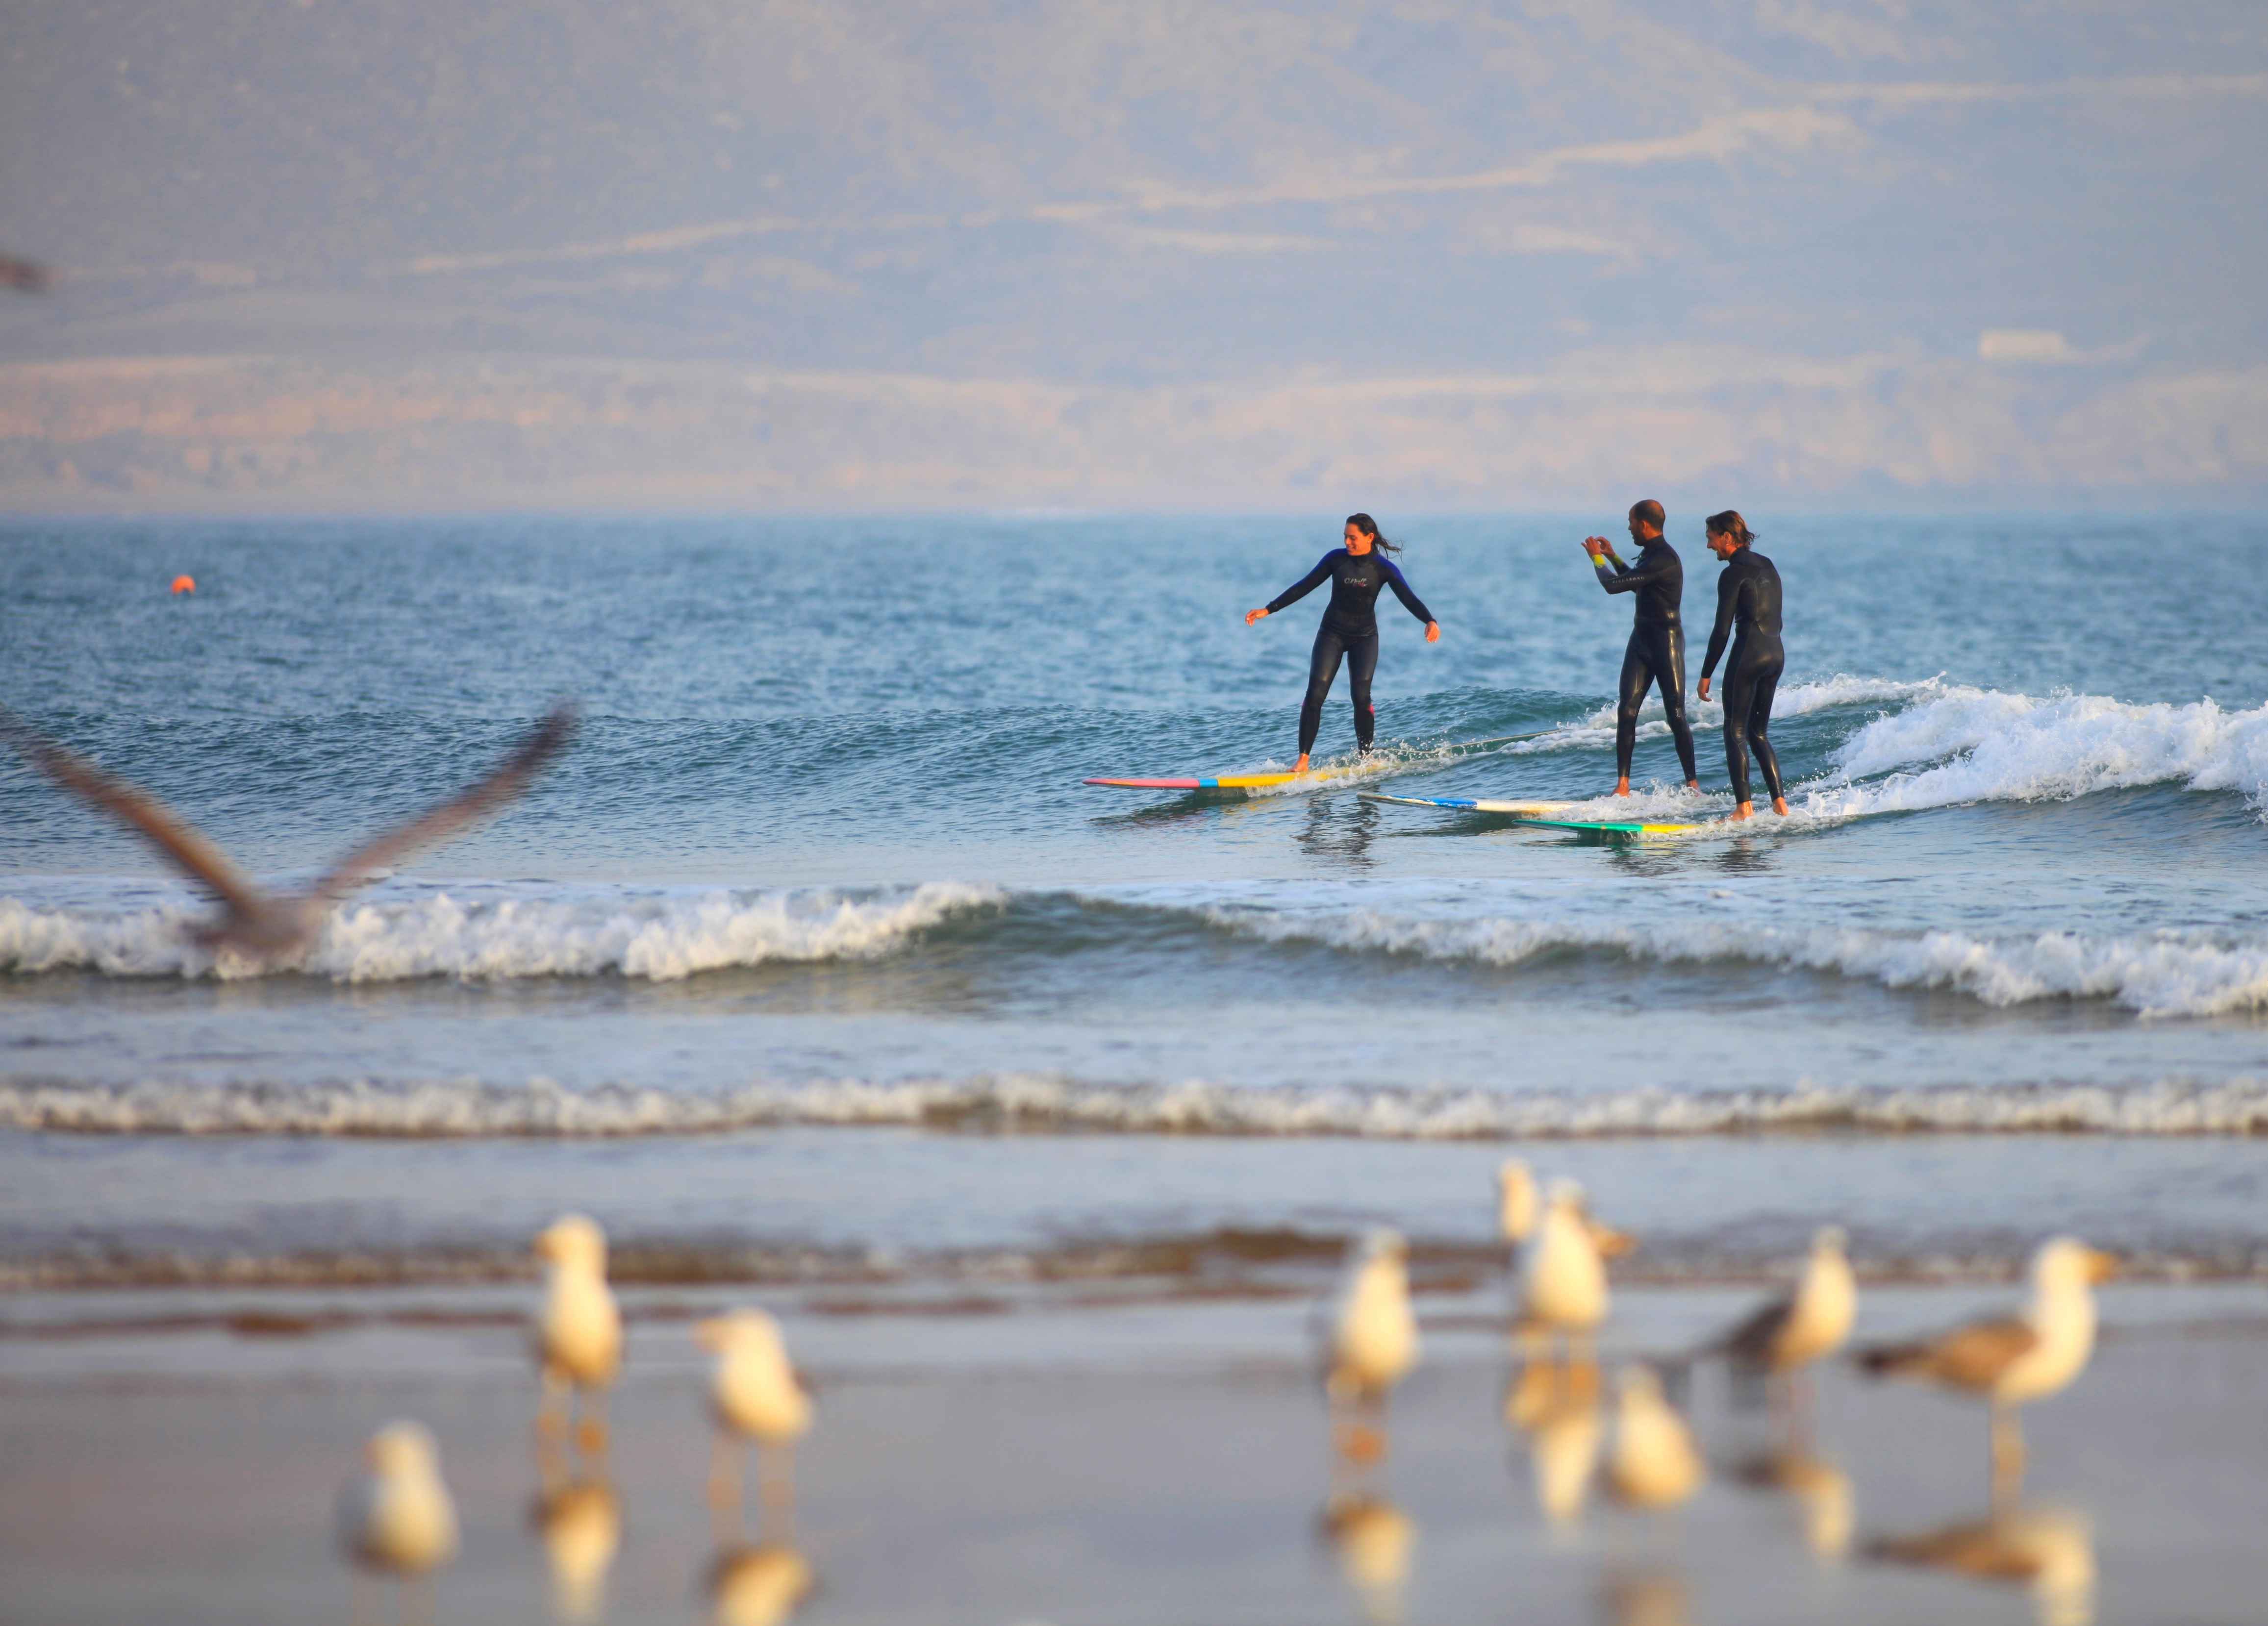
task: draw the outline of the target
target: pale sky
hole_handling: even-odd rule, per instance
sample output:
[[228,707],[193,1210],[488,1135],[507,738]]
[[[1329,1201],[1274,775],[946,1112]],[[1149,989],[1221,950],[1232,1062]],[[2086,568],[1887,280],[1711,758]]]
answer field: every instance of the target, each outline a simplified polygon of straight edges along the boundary
[[54,267],[50,293],[0,295],[0,507],[199,509],[545,506],[1563,507],[1646,490],[1701,500],[2166,505],[2268,489],[2268,317],[2260,297],[2268,121],[2268,9],[2255,1],[1953,4],[1920,0],[1660,0],[1660,4],[1016,4],[706,0],[350,7],[327,0],[0,0],[0,248]]

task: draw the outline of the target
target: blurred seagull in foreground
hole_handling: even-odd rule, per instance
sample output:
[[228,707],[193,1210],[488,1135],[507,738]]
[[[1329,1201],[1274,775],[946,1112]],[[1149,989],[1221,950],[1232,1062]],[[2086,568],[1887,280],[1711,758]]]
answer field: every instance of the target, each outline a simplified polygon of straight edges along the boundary
[[[1368,1232],[1351,1251],[1345,1275],[1331,1311],[1327,1336],[1325,1386],[1333,1415],[1334,1437],[1344,1456],[1359,1465],[1382,1456],[1385,1404],[1390,1390],[1418,1362],[1418,1331],[1410,1300],[1406,1266],[1407,1245],[1398,1232],[1380,1228]],[[1337,1425],[1340,1408],[1355,1407],[1357,1419],[1343,1430]],[[1359,1414],[1366,1409],[1376,1413],[1376,1429],[1365,1428]]]
[[222,907],[218,916],[193,930],[191,938],[200,947],[261,963],[297,959],[311,946],[333,906],[411,853],[441,841],[520,794],[541,768],[566,745],[575,727],[571,708],[556,707],[502,766],[455,798],[356,850],[303,893],[276,894],[265,890],[238,869],[217,846],[154,798],[41,736],[5,708],[0,708],[0,732],[50,778],[138,831],[180,870],[210,890]]
[[764,1457],[759,1455],[759,1481],[766,1505],[792,1504],[792,1446],[811,1427],[814,1409],[791,1363],[777,1322],[763,1311],[742,1308],[698,1324],[695,1334],[701,1346],[717,1354],[711,1390],[712,1410],[720,1430],[715,1443],[709,1490],[712,1507],[738,1506],[741,1495],[736,1440],[775,1448],[782,1467],[767,1475]]
[[1698,1448],[1684,1419],[1664,1400],[1659,1380],[1652,1368],[1634,1364],[1621,1371],[1615,1441],[1608,1462],[1609,1483],[1618,1499],[1635,1508],[1657,1509],[1674,1506],[1688,1499],[1705,1480],[1705,1471]]
[[538,1429],[547,1434],[564,1429],[571,1400],[580,1394],[585,1409],[580,1441],[586,1452],[603,1451],[606,1440],[600,1396],[619,1372],[623,1334],[619,1309],[607,1281],[607,1241],[601,1227],[585,1216],[571,1213],[558,1219],[536,1239],[535,1253],[549,1267],[545,1299],[536,1327],[536,1350],[544,1389]]
[[1767,1303],[1709,1347],[1727,1356],[1738,1374],[1787,1380],[1791,1394],[1809,1365],[1840,1348],[1849,1335],[1855,1315],[1858,1288],[1845,1254],[1845,1232],[1833,1225],[1817,1231],[1802,1274],[1793,1289]]
[[418,1580],[454,1557],[458,1548],[458,1524],[453,1503],[440,1475],[436,1446],[429,1431],[415,1422],[394,1422],[373,1433],[364,1449],[364,1468],[343,1486],[337,1509],[339,1541],[345,1555],[358,1569],[393,1577],[406,1583]]
[[[1506,1159],[1498,1169],[1498,1222],[1500,1238],[1517,1250],[1533,1236],[1542,1210],[1538,1188],[1533,1173],[1522,1159]],[[1618,1259],[1635,1250],[1637,1241],[1630,1235],[1604,1224],[1585,1211],[1584,1219],[1594,1243],[1604,1259]]]
[[1582,1189],[1572,1181],[1562,1181],[1553,1184],[1532,1247],[1524,1251],[1520,1326],[1525,1331],[1558,1333],[1572,1352],[1577,1339],[1587,1340],[1607,1316],[1609,1300],[1604,1264],[1584,1209]]
[[2116,1274],[2117,1259],[2068,1237],[2043,1243],[2032,1258],[2032,1300],[2021,1314],[1984,1320],[1911,1343],[1880,1346],[1860,1352],[1859,1363],[1871,1375],[1919,1378],[1985,1398],[1990,1404],[1992,1483],[1996,1494],[2021,1477],[2024,1451],[2015,1408],[2062,1390],[2082,1371],[2091,1355],[2098,1323],[2092,1286]]

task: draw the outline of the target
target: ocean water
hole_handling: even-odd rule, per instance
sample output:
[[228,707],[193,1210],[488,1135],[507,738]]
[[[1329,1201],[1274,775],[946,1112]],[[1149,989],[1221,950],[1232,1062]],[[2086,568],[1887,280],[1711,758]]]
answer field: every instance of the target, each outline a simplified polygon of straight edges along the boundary
[[[1606,847],[1495,819],[1362,802],[1364,786],[1402,794],[1594,798],[1612,784],[1611,694],[1631,612],[1600,592],[1576,546],[1606,516],[1386,519],[1443,642],[1385,602],[1377,754],[1357,777],[1250,798],[1093,790],[1087,775],[1210,774],[1287,763],[1319,600],[1241,625],[1335,541],[1324,516],[9,522],[0,528],[0,703],[163,798],[260,875],[289,883],[482,772],[557,697],[580,703],[579,739],[519,805],[342,907],[303,966],[255,973],[190,944],[201,899],[136,839],[12,757],[0,761],[0,1279],[26,1284],[384,1281],[517,1270],[530,1228],[568,1204],[601,1214],[645,1279],[960,1276],[1037,1260],[1074,1272],[1296,1273],[1352,1225],[1393,1219],[1443,1262],[1487,1245],[1489,1171],[1508,1150],[1587,1179],[1603,1208],[1647,1227],[1646,1267],[1668,1276],[1759,1269],[1827,1218],[1850,1224],[1874,1271],[2008,1271],[2045,1230],[2068,1226],[2170,1273],[2268,1274],[2268,776],[2267,526],[2160,519],[1752,515],[1786,584],[1788,668],[1774,729],[1795,816],[1664,843]],[[1697,706],[1703,795],[1684,794],[1657,707],[1642,732],[1635,810],[1690,819],[1728,810],[1716,707]],[[1705,641],[1716,567],[1681,515],[1691,673]],[[1318,751],[1344,761],[1353,741],[1342,686]]]

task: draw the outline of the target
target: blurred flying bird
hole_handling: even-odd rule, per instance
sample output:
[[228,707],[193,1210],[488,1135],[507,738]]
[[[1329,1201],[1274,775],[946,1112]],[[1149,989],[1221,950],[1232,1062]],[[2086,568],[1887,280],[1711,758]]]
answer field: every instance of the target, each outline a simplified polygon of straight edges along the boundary
[[1927,1339],[1866,1350],[1858,1357],[1863,1368],[1873,1375],[1921,1379],[1984,1398],[1990,1402],[1992,1483],[1997,1496],[2021,1479],[2024,1453],[2015,1408],[2063,1389],[2084,1369],[2093,1350],[2098,1318],[2091,1287],[2115,1274],[2117,1261],[2071,1238],[2057,1238],[2043,1245],[2032,1258],[2030,1304],[2021,1313],[1977,1321]]
[[1620,1372],[1615,1439],[1608,1462],[1609,1483],[1619,1500],[1635,1508],[1657,1509],[1675,1506],[1690,1497],[1706,1477],[1699,1450],[1684,1419],[1664,1400],[1657,1376],[1649,1367],[1633,1364]]
[[[1390,1229],[1372,1230],[1351,1249],[1345,1273],[1330,1313],[1324,1354],[1326,1394],[1333,1414],[1334,1437],[1343,1455],[1359,1464],[1383,1454],[1385,1402],[1393,1387],[1416,1365],[1419,1354],[1418,1331],[1410,1299],[1404,1240]],[[1337,1416],[1344,1406],[1355,1409],[1356,1420],[1342,1431]],[[1364,1426],[1360,1414],[1366,1409],[1375,1415],[1375,1431]]]
[[548,1267],[545,1297],[535,1328],[535,1350],[544,1388],[538,1427],[546,1435],[565,1431],[570,1408],[579,1395],[583,1409],[581,1443],[587,1452],[603,1451],[606,1441],[602,1395],[617,1376],[623,1350],[620,1312],[607,1280],[607,1240],[600,1225],[582,1214],[563,1216],[538,1237],[534,1250]]
[[364,1468],[343,1486],[337,1507],[337,1534],[345,1556],[359,1569],[409,1582],[418,1580],[453,1558],[458,1549],[458,1524],[453,1503],[441,1476],[432,1434],[415,1422],[394,1422],[375,1432],[364,1447]]
[[[758,1465],[763,1503],[784,1506],[792,1504],[792,1446],[813,1424],[813,1407],[792,1365],[777,1321],[763,1311],[742,1308],[700,1323],[695,1333],[701,1346],[717,1355],[711,1384],[711,1408],[719,1429],[713,1451],[710,1492],[712,1506],[737,1508],[741,1497],[739,1446],[752,1441],[760,1452]],[[767,1474],[764,1448],[769,1446],[778,1468]]]
[[0,707],[0,732],[49,777],[141,833],[181,871],[204,886],[221,905],[221,915],[192,931],[192,939],[203,948],[261,963],[296,959],[313,943],[331,908],[344,896],[375,879],[390,865],[448,836],[521,793],[538,770],[568,742],[575,727],[572,709],[556,707],[502,766],[461,795],[350,854],[305,893],[271,894],[245,875],[211,842],[151,796],[41,736],[12,713]]
[[46,267],[33,261],[0,254],[0,284],[22,291],[33,293],[45,291],[50,284],[50,276]]

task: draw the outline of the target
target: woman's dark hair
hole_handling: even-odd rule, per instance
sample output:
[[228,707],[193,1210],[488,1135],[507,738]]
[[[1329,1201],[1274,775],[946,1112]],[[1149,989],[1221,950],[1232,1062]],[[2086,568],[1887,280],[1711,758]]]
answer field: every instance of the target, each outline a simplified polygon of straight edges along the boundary
[[1349,516],[1344,523],[1372,539],[1375,547],[1383,554],[1394,554],[1400,552],[1400,546],[1382,536],[1375,521],[1366,512],[1357,512]]
[[1707,533],[1712,535],[1731,534],[1744,547],[1755,541],[1754,533],[1749,530],[1741,514],[1736,511],[1728,510],[1711,516],[1705,521]]

